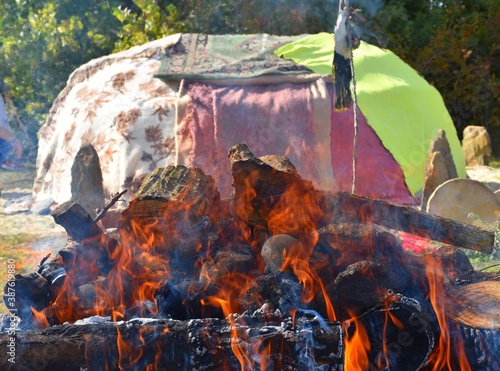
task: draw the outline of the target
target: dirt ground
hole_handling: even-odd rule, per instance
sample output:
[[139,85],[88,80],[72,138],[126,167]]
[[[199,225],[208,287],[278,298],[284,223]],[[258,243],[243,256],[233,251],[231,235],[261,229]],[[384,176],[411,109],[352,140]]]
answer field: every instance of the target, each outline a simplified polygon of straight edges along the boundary
[[[14,261],[16,273],[25,273],[34,271],[43,257],[50,253],[54,254],[64,246],[66,239],[65,230],[55,223],[50,215],[41,215],[29,212],[27,207],[31,199],[33,181],[35,174],[34,168],[21,172],[9,172],[0,170],[0,285],[2,290],[8,278],[7,265]],[[7,312],[2,299],[0,300],[0,313]]]

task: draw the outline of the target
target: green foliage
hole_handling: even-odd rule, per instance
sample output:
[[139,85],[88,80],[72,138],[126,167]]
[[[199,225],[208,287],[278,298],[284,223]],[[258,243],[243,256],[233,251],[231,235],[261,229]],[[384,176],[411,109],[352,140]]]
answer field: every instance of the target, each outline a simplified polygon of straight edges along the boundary
[[[32,136],[32,140],[36,140],[36,133],[57,95],[64,87],[69,75],[75,68],[91,59],[108,53],[112,50],[116,37],[115,30],[119,22],[112,16],[110,9],[117,6],[116,1],[75,2],[71,0],[48,1],[30,0],[5,0],[0,10],[0,70],[2,74],[0,78],[4,80],[22,121],[26,123]],[[16,127],[14,119],[12,127]]]
[[113,15],[123,24],[118,32],[118,39],[115,44],[115,51],[123,50],[136,45],[140,45],[159,38],[182,31],[184,23],[178,20],[179,16],[177,9],[173,4],[168,4],[162,7],[154,2],[146,0],[134,0],[135,5],[138,7],[139,12],[134,12],[129,8],[120,7],[113,9]]
[[262,33],[284,35],[294,35],[333,30],[339,2],[331,0],[271,0],[179,0],[175,2],[180,12],[180,16],[186,24],[186,31],[191,32],[221,34],[239,33],[239,34]]
[[494,65],[495,57],[498,63],[500,38],[498,27],[500,20],[500,8],[494,5],[494,0],[472,2],[466,1],[446,1],[442,8],[442,21],[433,33],[429,41],[410,61],[419,72],[440,91],[451,114],[458,132],[460,136],[467,125],[479,125],[487,127],[493,142],[493,149],[500,150],[500,128],[499,67]]

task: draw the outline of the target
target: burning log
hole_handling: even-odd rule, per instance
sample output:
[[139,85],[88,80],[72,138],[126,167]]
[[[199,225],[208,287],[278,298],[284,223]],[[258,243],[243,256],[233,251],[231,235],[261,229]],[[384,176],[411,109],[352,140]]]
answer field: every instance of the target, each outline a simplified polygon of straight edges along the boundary
[[[147,369],[148,365],[154,369],[182,369],[186,370],[223,369],[241,369],[243,363],[254,368],[301,370],[320,364],[327,366],[327,370],[341,370],[343,363],[343,347],[342,330],[339,322],[325,322],[312,315],[297,316],[293,322],[291,318],[281,318],[280,314],[260,312],[251,316],[231,316],[225,320],[211,318],[186,321],[141,319],[118,323],[88,320],[72,325],[58,325],[45,330],[17,332],[15,337],[16,349],[15,355],[16,369],[58,370],[79,370],[83,368],[90,370]],[[10,339],[8,335],[0,334],[0,344],[5,350]],[[0,357],[0,368],[8,367],[7,357],[4,351]]]
[[[144,182],[123,214],[114,237],[105,234],[83,208],[69,201],[53,212],[54,219],[66,228],[69,236],[68,245],[49,263],[44,259],[35,273],[16,277],[16,309],[21,318],[21,329],[51,328],[16,333],[19,365],[29,368],[31,360],[43,364],[40,369],[71,369],[72,365],[94,369],[166,369],[310,369],[318,366],[332,370],[345,368],[419,370],[426,362],[446,369],[441,360],[458,356],[443,345],[455,341],[458,330],[451,335],[446,323],[452,322],[460,329],[486,323],[487,313],[454,308],[456,281],[473,269],[467,258],[459,249],[444,242],[486,251],[493,247],[492,232],[431,216],[411,208],[342,193],[326,193],[315,190],[311,183],[302,179],[288,159],[278,156],[255,157],[245,145],[236,145],[229,152],[235,187],[234,199],[221,201],[213,180],[199,169],[175,165],[155,170]],[[419,256],[405,251],[403,231],[442,242],[431,244],[435,249]],[[81,319],[95,315],[111,317],[114,322],[80,323]],[[58,343],[58,357],[47,357],[46,348]],[[348,363],[363,354],[363,362],[355,366]],[[446,301],[440,299],[447,292],[452,293]],[[138,316],[149,320],[128,321]],[[491,303],[498,303],[498,297],[492,297]],[[0,344],[7,340],[0,334]]]
[[90,239],[99,239],[103,236],[103,232],[86,210],[81,206],[73,201],[67,201],[53,210],[51,214],[57,224],[63,226],[69,236],[76,241],[79,242]]
[[287,158],[280,156],[265,156],[257,159],[243,143],[229,149],[229,158],[231,165],[235,190],[234,206],[236,215],[250,225],[268,230],[273,234],[284,233],[295,234],[312,231],[319,222],[321,217],[321,210],[317,193],[311,183],[302,179],[297,173],[296,169]]
[[[491,254],[495,245],[495,232],[426,213],[411,207],[398,205],[383,201],[341,192],[322,193],[315,190],[309,182],[302,179],[288,159],[278,156],[265,156],[257,159],[244,144],[239,144],[229,149],[229,158],[231,162],[235,189],[235,214],[251,225],[270,230],[272,234],[287,233],[296,236],[297,230],[301,233],[314,230],[310,226],[321,227],[323,223],[356,223],[360,225],[377,225],[397,231],[405,232],[443,243]],[[275,227],[277,218],[280,217],[280,223]]]
[[[366,328],[366,335],[371,339],[376,338],[379,345],[373,347],[366,361],[373,367],[380,369],[381,364],[390,364],[391,369],[403,370],[417,370],[424,364],[434,344],[433,334],[425,317],[421,315],[417,305],[409,299],[400,297],[385,305],[374,308],[348,323],[327,322],[311,310],[298,310],[294,317],[283,318],[279,312],[271,312],[266,305],[251,315],[232,315],[225,319],[200,319],[185,321],[162,319],[138,319],[116,323],[107,321],[101,317],[93,317],[73,325],[65,324],[42,330],[17,332],[15,336],[16,351],[15,358],[17,369],[57,370],[79,370],[84,367],[89,370],[148,369],[183,369],[187,370],[220,369],[275,369],[304,370],[319,367],[325,370],[344,370],[345,354],[353,351],[352,337],[361,324]],[[9,335],[0,333],[0,346],[6,346],[11,340]],[[7,356],[2,353],[0,360],[0,367],[8,365]],[[389,312],[395,322],[385,320]]]
[[86,267],[93,265],[98,269],[98,273],[102,275],[106,275],[110,264],[110,252],[113,252],[113,248],[116,244],[115,238],[108,238],[96,222],[82,206],[72,201],[68,201],[58,207],[51,213],[55,222],[64,227],[70,239],[76,242],[67,244],[70,247],[60,252],[56,260],[61,257],[67,267],[74,265],[72,259],[78,259],[75,265],[83,265],[84,260]]
[[498,304],[500,301],[500,281],[486,280],[458,287],[452,286],[447,287],[445,296],[447,316],[451,319],[470,328],[495,330],[500,332],[500,314]]
[[337,223],[342,221],[377,224],[389,228],[460,247],[478,251],[487,254],[491,254],[495,245],[495,231],[485,229],[422,212],[412,207],[397,205],[384,201],[355,195],[344,192],[335,192],[325,195],[325,213]]

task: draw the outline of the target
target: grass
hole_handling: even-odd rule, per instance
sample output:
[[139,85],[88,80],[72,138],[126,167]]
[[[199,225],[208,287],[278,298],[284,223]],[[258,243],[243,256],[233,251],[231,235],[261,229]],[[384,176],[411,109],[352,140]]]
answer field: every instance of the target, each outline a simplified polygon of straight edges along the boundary
[[[19,213],[11,215],[0,214],[0,288],[2,292],[8,279],[8,263],[11,259],[15,261],[15,274],[27,274],[35,271],[41,259],[50,252],[54,254],[63,246],[65,237],[63,228],[57,225],[50,216],[43,217],[38,215]],[[19,189],[28,190],[32,189],[35,176],[35,165],[27,165],[26,171],[18,172],[12,172],[0,170],[0,188],[6,194],[8,190]],[[3,301],[0,300],[0,313],[8,313]]]
[[486,255],[479,252],[471,251],[467,251],[466,253],[472,265],[476,271],[482,270],[484,272],[500,272],[500,258],[495,256],[495,254],[490,255]]

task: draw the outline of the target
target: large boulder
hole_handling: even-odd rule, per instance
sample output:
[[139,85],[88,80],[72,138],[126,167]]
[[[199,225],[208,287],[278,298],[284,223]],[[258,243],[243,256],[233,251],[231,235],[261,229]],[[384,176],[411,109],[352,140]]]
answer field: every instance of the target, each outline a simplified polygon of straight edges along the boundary
[[167,82],[154,77],[160,66],[164,49],[176,43],[180,35],[172,35],[128,50],[93,60],[77,69],[70,75],[67,85],[54,102],[46,122],[41,128],[37,161],[37,173],[34,185],[34,197],[41,200],[51,198],[59,204],[71,199],[71,169],[79,149],[86,144],[91,144],[98,154],[102,173],[102,184],[106,197],[123,189],[130,189],[129,197],[134,193],[143,178],[157,167],[163,167],[174,164],[176,152],[175,145],[175,107],[178,81]]
[[492,153],[490,137],[485,127],[481,126],[468,126],[464,129],[462,145],[465,157],[466,166],[470,167],[488,165]]

